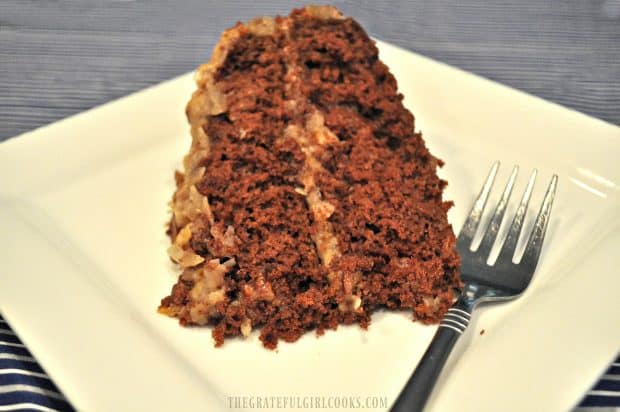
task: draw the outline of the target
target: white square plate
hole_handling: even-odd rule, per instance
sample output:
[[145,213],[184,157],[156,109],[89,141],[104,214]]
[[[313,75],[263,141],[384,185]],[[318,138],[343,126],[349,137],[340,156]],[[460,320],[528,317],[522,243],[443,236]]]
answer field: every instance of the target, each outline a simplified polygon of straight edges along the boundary
[[[168,293],[177,276],[165,253],[168,242],[163,229],[168,218],[167,203],[173,190],[173,172],[191,142],[183,109],[194,87],[189,74],[0,144],[0,309],[75,406],[81,410],[217,410],[229,406],[230,396],[303,396],[374,397],[376,409],[383,410],[394,400],[430,341],[436,327],[411,322],[409,313],[377,313],[368,332],[356,327],[342,327],[319,338],[310,332],[295,344],[281,343],[277,352],[263,350],[255,332],[247,341],[233,340],[215,350],[209,328],[180,328],[176,321],[155,313],[160,299]],[[528,291],[514,302],[482,308],[455,349],[431,399],[428,410],[526,410],[565,411],[575,404],[616,354],[620,340],[620,258],[620,166],[620,128],[380,42],[382,59],[391,67],[432,152],[447,162],[440,174],[450,182],[445,197],[457,203],[448,216],[458,230],[493,160],[502,160],[500,186],[514,163],[522,167],[516,192],[521,192],[531,168],[539,167],[540,178],[531,204],[536,208],[552,173],[560,175],[559,189],[539,268]]]

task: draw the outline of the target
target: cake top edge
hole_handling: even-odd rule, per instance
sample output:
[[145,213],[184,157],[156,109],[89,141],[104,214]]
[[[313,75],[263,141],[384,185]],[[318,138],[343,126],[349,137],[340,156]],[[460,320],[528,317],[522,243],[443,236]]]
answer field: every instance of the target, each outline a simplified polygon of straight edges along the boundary
[[288,17],[277,16],[275,17],[268,16],[256,17],[245,23],[239,22],[234,26],[224,31],[221,36],[208,62],[201,65],[197,70],[195,76],[195,82],[200,87],[204,87],[216,71],[224,62],[229,51],[237,40],[243,35],[248,33],[259,36],[269,36],[274,34],[279,26],[286,27],[285,20],[295,17],[305,17],[326,20],[342,20],[346,18],[339,9],[333,6],[327,5],[307,5],[307,6],[293,10]]

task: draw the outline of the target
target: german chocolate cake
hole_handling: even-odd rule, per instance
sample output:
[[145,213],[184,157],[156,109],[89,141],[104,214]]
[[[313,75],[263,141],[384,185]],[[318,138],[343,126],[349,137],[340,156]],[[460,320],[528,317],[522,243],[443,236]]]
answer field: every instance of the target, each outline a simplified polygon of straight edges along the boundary
[[192,136],[191,148],[184,160],[184,172],[177,172],[169,232],[172,242],[168,255],[183,269],[169,296],[162,300],[159,312],[179,318],[181,325],[212,325],[216,345],[221,345],[226,337],[247,336],[255,328],[260,329],[260,338],[266,347],[275,348],[279,339],[292,343],[309,330],[335,329],[340,323],[368,326],[371,313],[380,308],[408,310],[423,323],[437,322],[453,301],[459,282],[455,237],[446,215],[452,203],[441,200],[445,182],[437,177],[436,170],[443,163],[428,152],[421,134],[414,132],[414,117],[404,106],[394,77],[379,59],[377,47],[357,22],[329,6],[313,6],[293,11],[288,17],[260,18],[225,31],[209,62],[198,69],[196,76],[197,87],[186,109]]

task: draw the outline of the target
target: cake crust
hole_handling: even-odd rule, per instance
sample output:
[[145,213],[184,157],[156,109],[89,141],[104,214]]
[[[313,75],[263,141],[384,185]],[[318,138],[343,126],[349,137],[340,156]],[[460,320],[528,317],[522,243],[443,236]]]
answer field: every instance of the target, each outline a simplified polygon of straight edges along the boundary
[[404,107],[394,77],[379,59],[377,48],[358,23],[329,6],[311,6],[293,11],[288,17],[258,18],[225,31],[209,62],[201,66],[196,73],[197,88],[186,108],[192,136],[191,148],[184,160],[184,171],[176,174],[177,187],[171,203],[172,215],[168,231],[172,241],[168,254],[183,270],[170,295],[162,300],[159,311],[178,318],[183,325],[212,325],[216,345],[221,345],[227,336],[248,336],[253,328],[261,327],[260,338],[267,348],[275,348],[279,339],[292,342],[310,329],[321,333],[342,323],[368,326],[371,313],[381,307],[412,310],[414,317],[423,322],[437,322],[450,305],[460,284],[454,234],[446,216],[451,204],[441,198],[446,182],[438,178],[435,170],[443,163],[428,152],[421,135],[414,132],[414,116]]

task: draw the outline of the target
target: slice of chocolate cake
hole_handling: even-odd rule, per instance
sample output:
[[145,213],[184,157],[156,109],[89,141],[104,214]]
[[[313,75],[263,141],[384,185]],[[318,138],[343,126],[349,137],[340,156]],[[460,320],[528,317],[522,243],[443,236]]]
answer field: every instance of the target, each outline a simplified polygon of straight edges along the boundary
[[319,334],[342,323],[368,325],[371,313],[378,308],[408,309],[422,322],[437,322],[451,304],[459,284],[455,237],[446,215],[452,203],[441,200],[445,182],[437,178],[436,169],[442,162],[429,153],[420,134],[414,132],[414,116],[404,108],[394,77],[378,57],[377,47],[356,21],[344,17],[333,7],[321,6],[294,10],[289,17],[260,18],[225,31],[209,62],[199,68],[196,77],[198,87],[186,109],[192,132],[192,146],[184,161],[184,173],[177,173],[177,188],[172,201],[170,256],[183,270],[170,295],[161,301],[160,312],[179,318],[182,325],[214,325],[213,335],[218,346],[229,336],[248,335],[253,328],[261,327],[260,338],[266,347],[274,348],[280,338],[291,343],[308,330],[316,329]]

